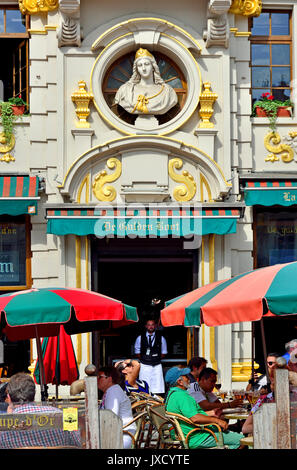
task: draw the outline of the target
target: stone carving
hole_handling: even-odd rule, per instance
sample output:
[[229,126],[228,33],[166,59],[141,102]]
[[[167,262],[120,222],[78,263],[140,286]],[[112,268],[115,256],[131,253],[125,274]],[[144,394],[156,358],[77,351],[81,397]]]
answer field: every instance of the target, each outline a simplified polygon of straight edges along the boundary
[[159,115],[164,114],[176,104],[178,100],[175,90],[162,79],[160,73],[158,66],[154,57],[148,50],[141,48],[136,53],[133,68],[133,72],[130,79],[118,89],[115,98],[115,103],[123,107],[128,112],[132,114],[145,115]]
[[168,172],[171,179],[177,182],[181,182],[184,186],[180,185],[174,188],[173,196],[176,201],[189,201],[193,199],[196,193],[197,188],[196,183],[193,177],[189,172],[185,170],[180,175],[173,170],[177,169],[181,169],[183,165],[183,161],[179,158],[174,158],[169,161],[168,168]]
[[9,152],[14,148],[15,144],[15,139],[14,135],[12,135],[9,143],[8,144],[4,133],[5,132],[1,132],[0,135],[0,161],[2,161],[8,163],[11,161],[15,161],[15,159]]
[[256,17],[260,15],[262,10],[262,0],[233,0],[232,5],[229,11],[229,13],[231,13],[248,17],[254,16]]
[[288,163],[294,160],[294,151],[290,145],[285,144],[281,143],[281,139],[280,135],[276,132],[270,132],[265,136],[264,141],[264,145],[267,150],[271,152],[265,159],[265,161],[275,162],[280,160],[279,155],[284,163]]
[[86,91],[86,83],[83,79],[78,82],[79,90],[75,91],[71,96],[72,101],[75,103],[76,107],[75,111],[78,118],[76,125],[77,128],[89,128],[90,125],[87,120],[90,114],[90,110],[89,106],[93,99],[93,94]]
[[47,12],[56,10],[58,7],[59,0],[19,0],[19,8],[22,14],[37,14],[41,12]]
[[68,46],[80,46],[81,42],[80,17],[80,0],[60,0],[59,5],[62,18],[62,23],[57,32],[58,44],[59,47]]
[[207,31],[204,32],[203,36],[206,43],[206,47],[217,46],[222,46],[228,49],[229,41],[229,24],[228,20],[227,13],[231,5],[231,0],[209,0],[208,6],[208,10]]
[[107,162],[107,167],[110,169],[115,169],[114,173],[108,174],[106,170],[102,170],[95,178],[93,185],[92,184],[93,193],[99,201],[106,201],[110,202],[114,200],[117,194],[116,190],[113,186],[109,185],[105,186],[106,183],[113,182],[117,180],[121,176],[122,170],[122,166],[121,161],[116,158],[110,158]]
[[199,125],[199,128],[213,128],[214,124],[209,121],[214,112],[213,108],[214,104],[218,97],[217,94],[210,91],[211,86],[210,82],[205,81],[207,82],[203,82],[204,91],[200,95],[200,99],[199,101],[200,105],[199,114],[202,120]]

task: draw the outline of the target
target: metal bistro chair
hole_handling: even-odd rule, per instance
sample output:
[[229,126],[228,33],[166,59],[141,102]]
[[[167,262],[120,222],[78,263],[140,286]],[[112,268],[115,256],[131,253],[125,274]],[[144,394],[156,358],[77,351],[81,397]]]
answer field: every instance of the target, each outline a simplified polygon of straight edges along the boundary
[[[176,438],[181,442],[183,447],[187,449],[189,448],[189,440],[192,435],[197,432],[206,432],[210,434],[214,439],[216,443],[216,446],[207,448],[210,449],[224,449],[228,447],[224,445],[222,430],[219,425],[215,423],[205,424],[203,425],[195,424],[189,419],[179,414],[166,411],[165,414],[171,421],[175,426],[176,434]],[[191,430],[185,435],[180,425],[180,422],[183,422],[195,427]],[[211,428],[209,427],[216,427],[218,434],[218,438]]]

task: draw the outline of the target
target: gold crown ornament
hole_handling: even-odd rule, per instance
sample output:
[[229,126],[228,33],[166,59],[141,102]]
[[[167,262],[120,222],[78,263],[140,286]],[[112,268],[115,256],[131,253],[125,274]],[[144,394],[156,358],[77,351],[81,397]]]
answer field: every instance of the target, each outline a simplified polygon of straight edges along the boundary
[[153,55],[146,49],[141,48],[139,49],[138,49],[135,55],[135,60],[136,60],[140,58],[148,57],[153,58]]

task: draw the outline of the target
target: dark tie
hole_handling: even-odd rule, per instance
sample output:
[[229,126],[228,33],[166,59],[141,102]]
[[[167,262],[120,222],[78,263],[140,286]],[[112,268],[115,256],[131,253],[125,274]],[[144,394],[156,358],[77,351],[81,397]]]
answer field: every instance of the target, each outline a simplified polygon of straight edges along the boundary
[[149,347],[152,348],[152,337],[153,336],[149,335]]

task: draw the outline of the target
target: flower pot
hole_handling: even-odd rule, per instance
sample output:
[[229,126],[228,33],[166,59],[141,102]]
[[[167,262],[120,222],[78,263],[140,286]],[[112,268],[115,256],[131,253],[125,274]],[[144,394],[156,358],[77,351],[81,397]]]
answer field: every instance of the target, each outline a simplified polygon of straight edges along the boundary
[[266,111],[262,108],[258,106],[256,106],[256,115],[259,117],[267,117],[267,115]]
[[20,115],[24,114],[25,110],[25,106],[24,105],[20,106],[12,105],[12,110],[14,115]]
[[290,108],[289,108],[285,106],[280,106],[277,111],[277,116],[280,117],[291,117],[291,112]]

